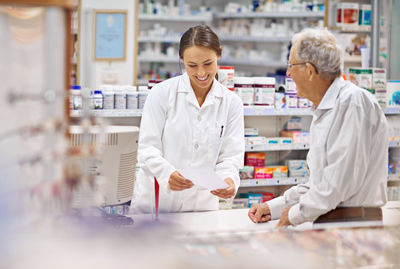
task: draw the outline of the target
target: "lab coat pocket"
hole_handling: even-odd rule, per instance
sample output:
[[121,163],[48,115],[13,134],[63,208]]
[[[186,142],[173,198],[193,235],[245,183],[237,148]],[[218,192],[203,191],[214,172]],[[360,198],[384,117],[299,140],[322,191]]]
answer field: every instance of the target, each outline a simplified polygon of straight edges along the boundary
[[211,129],[210,130],[208,136],[208,159],[212,162],[216,162],[218,157],[222,142],[222,139],[224,134],[223,125],[219,125],[221,126],[209,128]]

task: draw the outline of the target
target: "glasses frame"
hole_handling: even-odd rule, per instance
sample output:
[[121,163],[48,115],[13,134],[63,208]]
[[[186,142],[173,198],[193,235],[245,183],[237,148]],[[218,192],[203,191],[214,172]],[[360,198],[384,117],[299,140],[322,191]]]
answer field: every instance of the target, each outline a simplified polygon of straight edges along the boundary
[[300,65],[304,65],[308,63],[313,66],[316,71],[317,74],[319,74],[317,67],[312,63],[310,62],[305,62],[290,64],[288,61],[287,64],[287,70],[293,67],[293,66]]

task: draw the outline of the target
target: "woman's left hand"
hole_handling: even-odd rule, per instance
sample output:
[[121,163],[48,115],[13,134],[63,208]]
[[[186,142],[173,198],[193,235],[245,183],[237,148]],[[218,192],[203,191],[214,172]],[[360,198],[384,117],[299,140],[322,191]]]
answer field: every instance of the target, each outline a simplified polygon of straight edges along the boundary
[[230,186],[225,189],[221,189],[213,190],[211,192],[212,194],[224,199],[227,199],[233,197],[235,193],[235,185],[232,179],[228,177],[224,181]]

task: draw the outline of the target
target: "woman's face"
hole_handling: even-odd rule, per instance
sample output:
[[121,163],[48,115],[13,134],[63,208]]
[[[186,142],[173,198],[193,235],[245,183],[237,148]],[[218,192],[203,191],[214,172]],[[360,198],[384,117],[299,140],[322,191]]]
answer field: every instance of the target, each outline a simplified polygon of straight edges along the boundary
[[201,46],[191,46],[193,47],[186,48],[183,53],[183,61],[192,86],[195,91],[208,91],[211,87],[215,76],[217,72],[217,61],[219,58],[214,50]]

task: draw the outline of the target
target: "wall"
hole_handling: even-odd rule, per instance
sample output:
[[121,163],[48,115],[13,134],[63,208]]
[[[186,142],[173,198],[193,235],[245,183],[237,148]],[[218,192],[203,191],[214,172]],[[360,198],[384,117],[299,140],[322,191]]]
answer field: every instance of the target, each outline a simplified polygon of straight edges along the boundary
[[[111,1],[107,0],[81,0],[80,27],[80,84],[86,87],[93,88],[97,87],[102,84],[112,84],[133,85],[134,69],[134,56],[135,46],[134,41],[135,19],[135,1],[129,0],[115,0]],[[94,61],[93,54],[93,37],[94,33],[93,16],[93,12],[95,9],[110,10],[127,10],[127,30],[126,53],[126,60],[124,61],[105,62],[101,61]]]

